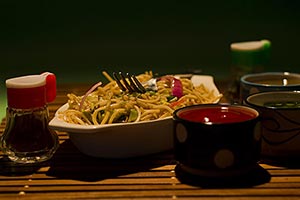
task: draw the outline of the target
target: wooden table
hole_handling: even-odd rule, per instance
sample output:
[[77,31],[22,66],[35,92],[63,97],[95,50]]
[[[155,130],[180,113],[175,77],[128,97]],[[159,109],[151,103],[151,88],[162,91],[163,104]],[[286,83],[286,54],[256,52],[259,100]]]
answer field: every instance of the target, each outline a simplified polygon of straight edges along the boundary
[[[240,199],[270,199],[274,200],[279,199],[300,199],[300,169],[296,166],[291,167],[271,165],[262,162],[254,172],[246,176],[228,180],[220,180],[211,184],[209,180],[182,175],[176,167],[176,163],[173,156],[172,151],[164,152],[157,154],[138,158],[115,160],[117,159],[105,159],[88,157],[79,152],[76,148],[70,141],[67,134],[59,131],[60,147],[51,160],[37,165],[20,165],[12,163],[0,152],[0,199],[124,199]],[[57,108],[67,101],[66,93],[73,92],[77,94],[82,94],[87,90],[90,85],[60,85],[58,88],[58,95],[55,101],[49,105],[50,117],[52,117]],[[2,133],[5,127],[5,119],[1,122],[0,133]]]

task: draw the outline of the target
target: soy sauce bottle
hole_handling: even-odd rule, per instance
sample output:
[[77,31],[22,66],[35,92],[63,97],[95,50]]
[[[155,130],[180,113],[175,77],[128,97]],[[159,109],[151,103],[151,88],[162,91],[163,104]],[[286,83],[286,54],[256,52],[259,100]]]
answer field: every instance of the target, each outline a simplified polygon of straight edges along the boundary
[[49,118],[49,114],[47,106],[47,103],[54,101],[56,97],[56,76],[52,73],[46,72],[39,75],[31,75],[13,78],[6,80],[7,95],[6,126],[3,134],[1,137],[1,146],[2,150],[8,157],[11,160],[18,163],[35,163],[45,161],[51,158],[57,149],[59,145],[58,137],[56,133],[48,127]]

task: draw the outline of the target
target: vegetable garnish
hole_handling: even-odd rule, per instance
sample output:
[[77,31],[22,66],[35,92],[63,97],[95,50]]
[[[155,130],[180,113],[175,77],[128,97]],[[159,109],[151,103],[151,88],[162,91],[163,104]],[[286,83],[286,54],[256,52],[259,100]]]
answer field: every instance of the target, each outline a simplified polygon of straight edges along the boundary
[[183,96],[183,91],[182,84],[180,80],[174,77],[172,83],[172,95],[177,97],[179,98]]
[[79,106],[79,110],[81,111],[85,100],[89,94],[93,92],[98,87],[102,85],[102,82],[99,82],[97,83],[90,88],[85,94],[82,99]]
[[180,100],[173,102],[171,102],[169,106],[174,109],[184,103],[186,100],[185,98],[181,98]]
[[178,98],[178,99],[183,96],[183,89],[181,81],[173,76],[169,75],[165,75],[167,76],[164,76],[158,79],[165,81],[168,86],[171,87],[172,91],[172,96],[174,96]]

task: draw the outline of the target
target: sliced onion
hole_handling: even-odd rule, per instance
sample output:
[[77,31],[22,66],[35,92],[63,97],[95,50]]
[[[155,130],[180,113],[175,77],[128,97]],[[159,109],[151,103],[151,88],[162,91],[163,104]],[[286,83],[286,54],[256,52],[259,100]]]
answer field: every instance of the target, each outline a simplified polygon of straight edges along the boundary
[[84,102],[89,94],[95,90],[95,89],[101,85],[102,85],[102,82],[97,82],[99,83],[94,84],[85,94],[82,99],[79,106],[79,111],[82,111],[82,109]]

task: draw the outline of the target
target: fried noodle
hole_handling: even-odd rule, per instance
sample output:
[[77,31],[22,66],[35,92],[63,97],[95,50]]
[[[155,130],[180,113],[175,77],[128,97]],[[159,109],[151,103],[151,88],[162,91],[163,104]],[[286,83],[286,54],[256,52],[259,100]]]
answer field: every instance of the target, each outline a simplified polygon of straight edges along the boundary
[[[196,86],[194,86],[190,79],[184,78],[178,78],[182,85],[182,90],[183,94],[180,98],[172,96],[172,88],[166,79],[156,79],[157,91],[147,90],[147,93],[130,93],[121,91],[116,82],[105,72],[103,73],[109,81],[109,83],[102,86],[98,82],[98,84],[94,91],[90,91],[86,95],[80,96],[73,94],[74,93],[67,94],[68,100],[68,109],[58,113],[58,117],[66,122],[75,124],[86,125],[95,125],[128,122],[135,122],[152,120],[165,118],[172,115],[175,110],[182,107],[191,105],[213,103],[219,100],[223,95],[215,95],[215,91],[207,89],[203,84]],[[153,77],[152,72],[146,72],[137,76],[137,78],[141,83],[145,83]]]

